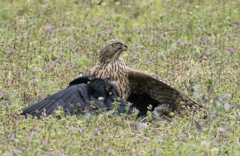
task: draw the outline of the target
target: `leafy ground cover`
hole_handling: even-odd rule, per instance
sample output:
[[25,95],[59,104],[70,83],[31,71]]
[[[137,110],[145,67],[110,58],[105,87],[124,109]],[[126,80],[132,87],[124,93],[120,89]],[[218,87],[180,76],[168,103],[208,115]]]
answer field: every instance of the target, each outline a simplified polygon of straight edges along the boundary
[[[239,22],[240,2],[236,1],[216,0],[200,1],[172,0],[159,1],[155,0],[145,1],[135,0],[127,1],[115,0],[93,1],[59,0],[52,1],[44,0],[17,0],[2,0],[0,7],[0,108],[0,151],[1,155],[192,155],[239,155],[240,148],[239,107],[240,96],[239,87],[239,67],[240,63],[239,54]],[[147,70],[159,75],[168,80],[197,100],[209,109],[209,118],[204,120],[201,113],[194,116],[190,113],[186,118],[181,118],[176,114],[172,114],[172,118],[159,118],[152,120],[150,113],[146,124],[134,119],[138,111],[132,116],[121,115],[117,116],[114,112],[106,113],[96,116],[66,116],[59,112],[62,118],[58,119],[53,116],[44,117],[40,120],[18,116],[18,110],[44,98],[66,87],[71,80],[85,73],[86,69],[95,65],[98,59],[98,53],[104,42],[113,38],[122,39],[130,49],[122,54],[128,66],[137,69]]]

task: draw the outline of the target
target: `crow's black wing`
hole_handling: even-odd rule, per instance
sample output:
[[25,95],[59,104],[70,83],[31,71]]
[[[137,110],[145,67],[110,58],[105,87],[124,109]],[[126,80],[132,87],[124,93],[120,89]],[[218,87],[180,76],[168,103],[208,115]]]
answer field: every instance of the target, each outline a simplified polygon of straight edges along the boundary
[[[88,89],[86,84],[82,83],[82,84],[73,85],[68,87],[67,88],[56,93],[48,97],[43,100],[22,109],[23,113],[21,114],[26,115],[27,112],[30,115],[40,117],[44,111],[45,108],[46,110],[46,115],[50,115],[54,113],[54,109],[55,111],[59,105],[60,106],[64,109],[64,111],[69,113],[70,114],[75,114],[74,107],[72,106],[77,106],[78,102],[80,105],[78,106],[78,110],[80,109],[84,110],[88,103],[86,100],[89,100]],[[83,96],[80,91],[79,93],[79,90],[84,92]]]
[[[40,117],[43,113],[46,108],[46,115],[50,115],[54,113],[54,110],[57,110],[58,106],[61,106],[65,112],[71,115],[77,114],[75,112],[82,113],[85,109],[91,112],[95,112],[101,109],[107,111],[113,108],[112,104],[118,97],[117,93],[112,86],[101,79],[96,78],[92,76],[87,75],[76,79],[70,82],[70,86],[65,89],[58,92],[48,97],[43,100],[22,109],[22,115],[26,115],[26,113],[30,115]],[[124,100],[120,99],[120,103],[118,111],[120,113],[126,113]],[[103,104],[97,99],[102,96],[104,99]]]

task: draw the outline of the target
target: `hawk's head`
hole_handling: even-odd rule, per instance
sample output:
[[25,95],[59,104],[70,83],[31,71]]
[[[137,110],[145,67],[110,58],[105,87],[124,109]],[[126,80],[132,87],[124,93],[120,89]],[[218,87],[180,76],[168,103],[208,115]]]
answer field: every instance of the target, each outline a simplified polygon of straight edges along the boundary
[[107,41],[103,46],[103,47],[100,52],[100,62],[103,61],[108,61],[106,60],[112,61],[110,60],[118,59],[118,58],[122,52],[127,50],[127,45],[125,44],[120,40],[116,39],[114,39]]

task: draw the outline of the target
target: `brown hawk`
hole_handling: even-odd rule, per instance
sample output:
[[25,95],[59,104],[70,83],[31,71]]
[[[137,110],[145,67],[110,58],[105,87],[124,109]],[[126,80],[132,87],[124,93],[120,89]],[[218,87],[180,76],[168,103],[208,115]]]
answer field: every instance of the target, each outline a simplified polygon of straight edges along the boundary
[[189,97],[182,91],[178,89],[169,82],[154,74],[146,71],[132,69],[127,67],[121,55],[122,52],[127,50],[127,45],[120,40],[116,39],[111,40],[106,42],[103,46],[100,52],[99,62],[90,70],[90,74],[101,79],[108,78],[108,82],[113,85],[117,92],[120,97],[126,102],[131,93],[138,94],[142,94],[144,93],[150,95],[150,97],[156,100],[161,104],[168,104],[173,109],[177,111],[186,110],[194,111],[198,110],[205,110],[202,105],[199,104]]

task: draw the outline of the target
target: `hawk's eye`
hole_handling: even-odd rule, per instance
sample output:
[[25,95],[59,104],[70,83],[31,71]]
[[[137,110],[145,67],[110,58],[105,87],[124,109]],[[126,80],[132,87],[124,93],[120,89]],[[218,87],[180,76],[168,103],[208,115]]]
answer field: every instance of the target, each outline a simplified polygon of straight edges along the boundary
[[117,44],[113,43],[112,46],[115,47],[116,47]]

